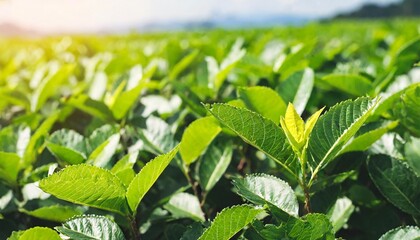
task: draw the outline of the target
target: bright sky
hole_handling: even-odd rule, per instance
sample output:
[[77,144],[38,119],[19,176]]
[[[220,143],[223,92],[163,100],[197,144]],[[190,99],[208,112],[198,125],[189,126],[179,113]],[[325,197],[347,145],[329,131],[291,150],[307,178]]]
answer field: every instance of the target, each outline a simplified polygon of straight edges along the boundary
[[35,30],[47,32],[80,31],[85,32],[103,29],[111,29],[128,28],[151,22],[208,20],[218,16],[244,16],[248,15],[257,16],[279,14],[296,15],[312,17],[322,17],[329,16],[335,13],[353,9],[367,2],[380,3],[390,3],[398,0],[118,0],[0,0],[0,23],[9,22]]

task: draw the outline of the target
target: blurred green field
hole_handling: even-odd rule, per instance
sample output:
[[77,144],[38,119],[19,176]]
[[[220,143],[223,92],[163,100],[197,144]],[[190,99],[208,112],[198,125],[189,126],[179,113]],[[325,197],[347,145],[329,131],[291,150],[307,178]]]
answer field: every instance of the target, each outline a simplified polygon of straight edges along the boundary
[[[54,227],[77,215],[94,214],[107,216],[119,225],[127,239],[136,238],[127,219],[109,210],[64,197],[45,195],[35,185],[51,173],[69,166],[84,163],[108,169],[119,178],[123,186],[127,187],[138,172],[153,157],[166,153],[185,139],[186,131],[191,123],[210,116],[203,104],[225,103],[252,110],[278,124],[289,102],[294,104],[297,113],[306,119],[324,106],[328,109],[341,101],[367,96],[378,101],[377,106],[358,133],[344,146],[340,156],[313,179],[318,189],[310,193],[314,212],[326,214],[332,222],[334,209],[341,200],[347,204],[339,220],[335,219],[329,233],[315,239],[328,239],[333,236],[349,239],[376,239],[389,230],[406,225],[419,226],[419,212],[414,212],[385,193],[365,164],[374,154],[384,154],[404,162],[410,172],[414,186],[419,183],[420,103],[420,19],[396,19],[392,20],[359,21],[353,20],[328,21],[300,26],[241,30],[205,29],[188,32],[136,33],[121,35],[91,35],[55,36],[28,39],[0,37],[0,238],[5,239],[15,231],[14,239],[19,239],[24,230],[37,226]],[[305,197],[299,183],[255,145],[243,142],[232,129],[218,122],[216,135],[198,138],[194,154],[182,149],[144,198],[131,220],[136,219],[143,239],[196,239],[214,216],[224,208],[245,202],[232,189],[231,180],[252,173],[268,173],[283,179],[292,187],[299,201],[299,215],[303,216]],[[202,203],[192,213],[173,205],[170,199],[182,192]],[[235,235],[236,239],[271,239],[254,235],[266,224],[279,223],[271,217]],[[220,155],[229,149],[230,156],[222,170],[210,165],[202,171],[200,167],[212,157],[208,148]],[[418,211],[420,190],[412,188],[407,201]],[[273,90],[263,90],[280,97],[247,93],[252,86],[264,86]],[[366,139],[351,145],[353,140],[379,129]],[[205,172],[217,171],[217,176],[210,180]],[[195,131],[206,135],[206,128]],[[279,108],[279,116],[272,112]],[[272,99],[280,99],[280,105]]]

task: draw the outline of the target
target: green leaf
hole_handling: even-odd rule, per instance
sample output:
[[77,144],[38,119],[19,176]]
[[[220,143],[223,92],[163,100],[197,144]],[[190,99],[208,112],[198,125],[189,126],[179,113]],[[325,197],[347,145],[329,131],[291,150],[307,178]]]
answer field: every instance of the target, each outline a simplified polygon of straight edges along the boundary
[[79,209],[73,207],[57,205],[53,205],[53,206],[42,207],[32,211],[30,211],[23,209],[22,210],[25,214],[42,219],[49,220],[47,221],[63,222],[75,216],[83,214],[83,213],[84,212]]
[[21,158],[16,154],[14,153],[0,152],[0,179],[1,179],[12,185],[16,184],[18,173],[20,169],[20,162]]
[[86,143],[84,137],[78,133],[72,130],[68,129],[62,129],[54,132],[51,136],[47,142],[47,147],[52,153],[54,155],[58,158],[70,164],[79,164],[84,162],[86,158],[86,154],[87,150],[86,147]]
[[173,67],[168,76],[169,78],[169,80],[176,80],[176,79],[181,72],[188,68],[189,64],[190,66],[196,58],[198,56],[199,52],[198,50],[195,50],[193,51],[184,57]]
[[330,210],[327,215],[328,215],[333,227],[333,231],[336,232],[342,228],[347,222],[349,218],[353,212],[355,208],[350,199],[343,197],[344,198],[339,198],[334,205]]
[[221,129],[217,122],[212,116],[206,117],[196,120],[189,125],[184,132],[180,143],[179,150],[182,157],[184,163],[188,165],[192,163],[197,159],[213,140],[217,136]]
[[143,198],[159,177],[175,156],[178,151],[178,146],[177,146],[169,152],[165,154],[159,156],[147,163],[134,178],[128,187],[126,195],[127,201],[130,208],[135,213],[139,204]]
[[116,127],[112,125],[107,124],[93,130],[88,139],[86,139],[86,146],[88,155],[92,154],[92,153],[115,134],[119,132],[118,131]]
[[16,89],[9,89],[5,87],[1,89],[0,90],[0,98],[7,103],[12,104],[17,106],[21,106],[26,109],[24,110],[30,111],[31,105],[30,107],[30,102],[26,94]]
[[235,206],[228,208],[223,209],[216,217],[209,228],[207,228],[199,240],[216,239],[221,240],[227,240],[234,236],[238,232],[243,228],[253,221],[258,214],[264,213],[263,209],[252,207],[254,206],[243,205]]
[[241,100],[248,106],[250,110],[254,111],[271,120],[276,123],[280,120],[280,116],[284,116],[286,109],[286,105],[282,98],[273,90],[269,88],[260,86],[253,86],[255,87],[239,88],[238,91],[238,95]]
[[419,149],[420,143],[420,138],[417,138],[411,137],[406,143],[404,146],[404,150],[405,156],[406,159],[408,164],[416,174],[420,177],[420,147]]
[[60,113],[61,112],[57,111],[49,115],[49,117],[44,120],[31,137],[24,153],[23,158],[23,164],[24,166],[33,162],[36,160],[36,156],[38,152],[39,148],[39,143],[42,138],[46,135],[47,135],[50,130],[53,126],[55,122],[59,119]]
[[331,108],[328,112],[321,116],[317,122],[311,134],[309,141],[309,150],[311,157],[308,158],[309,165],[312,169],[312,175],[311,179],[313,179],[317,172],[326,166],[331,161],[335,158],[342,148],[356,133],[366,120],[375,106],[376,100],[371,100],[366,97],[362,97],[355,100],[348,100],[340,103]]
[[206,115],[206,111],[199,102],[203,102],[191,88],[190,86],[181,82],[175,81],[172,83],[177,95],[181,98],[183,103],[187,105],[194,113],[201,117]]
[[380,127],[362,134],[356,137],[352,140],[346,145],[344,147],[340,152],[339,155],[349,152],[356,151],[363,151],[367,150],[370,146],[378,140],[385,134],[391,130],[398,126],[398,121],[392,121],[383,126]]
[[246,109],[234,107],[226,104],[215,104],[206,107],[216,118],[242,138],[246,142],[254,146],[266,154],[285,168],[289,172],[296,177],[298,166],[295,155],[282,129],[273,122],[256,113],[250,111]]
[[276,177],[264,174],[252,174],[254,175],[249,175],[242,179],[238,178],[234,179],[233,183],[237,189],[237,193],[246,199],[255,204],[263,205],[269,203],[273,205],[292,216],[298,217],[299,205],[295,194],[292,188],[284,181]]
[[307,141],[304,142],[305,132],[305,124],[303,120],[298,114],[291,103],[289,103],[286,112],[285,117],[280,119],[280,123],[282,128],[285,132],[292,146],[293,146],[297,149],[301,149],[302,145]]
[[49,228],[41,227],[35,227],[24,231],[20,236],[18,239],[21,240],[32,240],[36,239],[51,240],[61,240],[61,239],[58,233],[53,230]]
[[83,164],[77,165],[69,166],[59,172],[41,180],[39,185],[42,190],[53,195],[58,198],[75,203],[112,211],[125,215],[129,212],[125,197],[125,188],[119,178],[107,170],[93,166]]
[[403,126],[404,126],[413,134],[418,137],[420,137],[420,129],[418,124],[420,121],[420,86],[414,86],[407,89],[401,97],[401,101],[394,110],[397,114],[398,118]]
[[16,126],[14,125],[10,125],[10,126],[2,128],[0,131],[0,151],[4,152],[8,152],[15,153],[21,157],[22,157],[26,149],[29,142],[31,132],[30,128],[24,125],[20,125]]
[[308,239],[314,240],[318,239],[327,240],[333,240],[335,239],[334,235],[333,228],[327,216],[322,214],[307,214],[302,218],[297,221],[293,226],[288,235],[293,239],[300,240],[310,240]]
[[124,234],[116,223],[108,218],[103,216],[91,215],[84,215],[82,216],[76,217],[66,222],[61,226],[55,228],[57,231],[71,239],[76,239],[109,240],[125,240]]
[[333,175],[325,176],[324,177],[318,176],[317,180],[313,182],[315,183],[311,186],[311,192],[317,192],[322,190],[328,187],[333,185],[342,183],[342,182],[351,177],[356,176],[357,172],[355,170],[351,170],[351,171],[344,172]]
[[186,231],[185,231],[180,239],[181,240],[195,240],[199,238],[203,233],[204,230],[202,224],[198,222],[196,222],[189,226],[188,226]]
[[360,75],[344,74],[335,74],[335,73],[326,76],[322,78],[323,81],[327,83],[331,86],[343,92],[350,94],[354,96],[361,96],[365,95],[372,89],[372,85],[369,79],[366,78]]
[[291,47],[291,51],[287,54],[283,53],[276,61],[273,67],[274,72],[280,73],[283,79],[287,79],[290,75],[298,71],[302,70],[306,68],[308,64],[308,62],[305,56],[309,54],[312,50],[315,45],[315,41],[309,41],[304,44],[300,43],[295,45],[296,46]]
[[134,152],[126,155],[121,159],[112,167],[111,172],[117,176],[122,181],[124,185],[128,187],[128,186],[131,182],[135,176],[135,171],[134,173],[133,167],[134,165],[137,161],[138,152]]
[[32,112],[36,112],[43,106],[47,99],[57,93],[58,86],[61,86],[62,82],[66,80],[74,69],[76,67],[73,65],[64,65],[59,68],[55,73],[51,74],[41,81],[40,85],[36,87],[36,89],[31,97],[31,108]]
[[178,143],[174,140],[174,136],[169,125],[163,120],[159,118],[154,116],[149,116],[146,121],[146,128],[140,132],[140,136],[146,145],[148,150],[156,155],[162,154],[168,152],[175,147]]
[[416,226],[403,226],[405,227],[400,227],[389,231],[383,235],[381,236],[379,240],[402,240],[400,239],[409,240],[416,240],[420,239],[420,229]]
[[104,167],[108,165],[112,157],[115,153],[118,147],[120,136],[117,132],[104,142],[92,152],[88,159],[87,163],[100,167]]
[[301,115],[305,109],[306,105],[309,100],[314,84],[314,72],[311,68],[306,68],[305,70],[293,74],[288,78],[285,81],[281,82],[278,88],[280,95],[284,100],[284,102],[289,102],[293,104],[298,114]]
[[304,138],[307,142],[309,139],[308,139],[310,135],[311,134],[314,127],[325,107],[323,107],[311,115],[307,120],[305,124],[304,137]]
[[231,162],[232,156],[233,151],[231,142],[221,144],[220,142],[216,144],[211,144],[206,152],[202,157],[199,164],[199,169],[198,173],[199,177],[199,181],[202,189],[207,192],[211,190],[216,184],[223,175]]
[[114,122],[114,117],[110,109],[102,102],[95,100],[92,99],[85,95],[78,95],[78,96],[70,98],[67,103],[67,104],[91,115],[94,117],[99,119],[105,122],[110,122],[110,123]]
[[420,83],[414,83],[410,85],[406,86],[406,85],[410,83],[406,81],[402,81],[395,83],[398,86],[392,88],[386,92],[381,94],[380,95],[381,98],[377,106],[374,110],[373,115],[375,116],[379,116],[383,115],[388,117],[388,118],[392,116],[388,113],[389,111],[390,110],[400,110],[397,108],[395,108],[397,104],[401,99],[401,97],[405,92],[415,88],[420,87]]
[[393,204],[403,211],[416,216],[420,216],[420,177],[416,176],[414,172],[403,162],[385,155],[377,155],[370,158],[367,163],[369,174],[375,184],[382,194],[384,196]]
[[219,67],[216,60],[212,57],[206,57],[207,66],[209,75],[209,86],[217,92],[223,84],[226,79],[228,75],[240,60],[244,57],[246,53],[246,49],[241,49],[242,42],[238,39],[232,47],[229,53],[222,62]]
[[130,109],[131,109],[138,100],[141,93],[147,84],[143,82],[141,82],[135,87],[134,88],[124,92],[119,95],[111,107],[112,115],[113,115],[115,119],[119,120],[125,117]]
[[190,218],[197,221],[205,221],[204,214],[200,207],[200,203],[197,197],[191,194],[182,192],[176,194],[171,197],[169,201],[164,207],[171,213],[173,217],[178,218]]

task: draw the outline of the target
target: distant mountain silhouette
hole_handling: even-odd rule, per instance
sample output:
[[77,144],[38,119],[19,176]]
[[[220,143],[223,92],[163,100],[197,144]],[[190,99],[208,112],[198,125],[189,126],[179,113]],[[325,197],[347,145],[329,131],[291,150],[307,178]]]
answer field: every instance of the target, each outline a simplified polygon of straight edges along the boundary
[[0,23],[0,36],[14,37],[17,36],[24,36],[31,37],[40,36],[41,34],[35,31],[21,27],[17,25],[10,23],[4,22],[6,23]]
[[357,10],[352,12],[340,14],[334,17],[337,19],[348,18],[378,18],[401,17],[420,17],[420,0],[405,0],[398,3],[394,3],[386,6],[381,6],[373,4],[367,4],[363,6]]

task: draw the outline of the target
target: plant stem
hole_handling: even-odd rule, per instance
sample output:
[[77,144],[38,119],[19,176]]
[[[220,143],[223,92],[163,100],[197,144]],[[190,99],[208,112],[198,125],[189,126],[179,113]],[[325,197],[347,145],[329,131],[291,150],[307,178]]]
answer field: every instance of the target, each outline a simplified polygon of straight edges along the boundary
[[311,208],[310,199],[309,189],[305,186],[304,189],[305,200],[304,207],[305,215],[312,212]]
[[199,182],[194,181],[192,175],[191,177],[191,172],[190,172],[188,167],[187,167],[185,176],[186,176],[187,179],[192,188],[194,194],[198,199],[200,203],[200,207],[203,212],[205,215],[205,217],[207,217],[206,210],[205,212],[204,206],[205,198],[203,193],[198,183]]
[[130,216],[132,217],[128,217],[130,225],[130,232],[131,230],[132,239],[137,240],[141,240],[141,236],[139,230],[139,228],[138,228],[135,216]]

